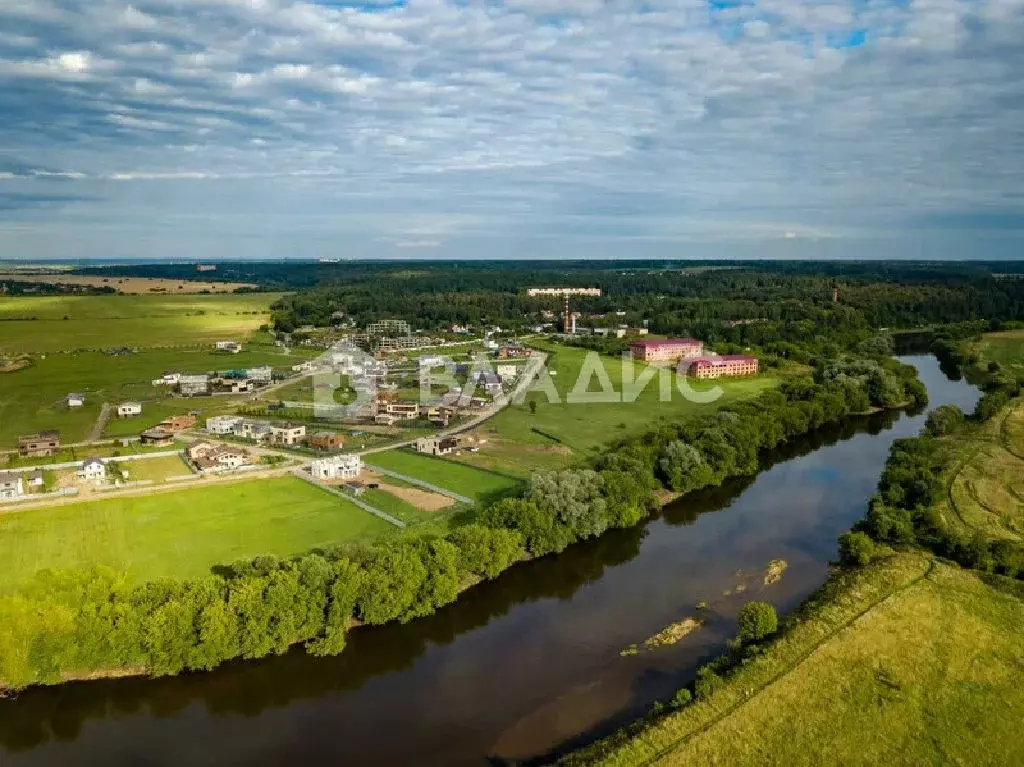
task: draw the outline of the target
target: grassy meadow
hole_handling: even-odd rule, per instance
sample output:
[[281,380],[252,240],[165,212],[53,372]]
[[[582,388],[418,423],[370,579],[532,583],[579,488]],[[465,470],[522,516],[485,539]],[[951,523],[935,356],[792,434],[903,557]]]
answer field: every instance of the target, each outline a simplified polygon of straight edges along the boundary
[[[539,390],[530,393],[522,405],[511,405],[475,431],[488,441],[477,454],[463,453],[459,461],[522,476],[535,469],[560,468],[575,461],[612,440],[648,429],[661,420],[674,420],[705,410],[715,409],[734,401],[749,398],[778,385],[779,377],[769,374],[748,378],[690,384],[695,392],[704,394],[720,386],[722,394],[712,402],[700,403],[687,400],[676,386],[676,375],[671,367],[665,373],[671,387],[668,401],[662,401],[658,377],[654,378],[633,401],[575,403],[566,401],[566,397],[576,386],[588,350],[552,344],[539,344],[548,354],[548,367],[553,373],[551,379],[561,402],[549,402],[546,394]],[[621,359],[602,355],[601,359],[615,392],[623,392]],[[583,392],[601,392],[601,387],[595,375],[580,385]],[[650,367],[636,362],[633,375],[638,379]],[[532,412],[529,403],[536,402],[536,413]]]
[[986,361],[995,361],[1005,368],[1011,369],[1017,372],[1024,373],[1024,330],[1017,330],[985,334],[980,342],[976,346],[976,350],[981,358]]
[[[139,581],[164,576],[183,578],[207,574],[212,565],[265,554],[285,556],[334,543],[388,534],[395,528],[344,500],[291,476],[216,484],[142,496],[113,498],[0,514],[0,582],[5,590],[15,589],[38,570],[48,567],[67,569],[101,564],[130,571]],[[186,473],[179,459],[175,472]]]
[[127,347],[148,348],[213,343],[218,340],[243,340],[270,319],[269,307],[281,294],[256,293],[235,295],[83,296],[21,296],[0,298],[0,354],[34,354]]
[[418,454],[403,448],[365,456],[367,464],[384,468],[427,482],[461,495],[478,500],[486,499],[509,492],[516,487],[517,481],[514,477],[465,465],[450,459]]
[[829,602],[814,609],[758,657],[747,664],[707,701],[697,702],[665,718],[649,730],[587,763],[611,765],[660,764],[785,765],[850,764],[1018,764],[1024,762],[1024,740],[1020,736],[1020,722],[1024,709],[1024,688],[1019,683],[1024,654],[1020,634],[1024,621],[1024,604],[1019,587],[993,588],[972,572],[932,560],[921,552],[895,555],[862,571],[845,575]]

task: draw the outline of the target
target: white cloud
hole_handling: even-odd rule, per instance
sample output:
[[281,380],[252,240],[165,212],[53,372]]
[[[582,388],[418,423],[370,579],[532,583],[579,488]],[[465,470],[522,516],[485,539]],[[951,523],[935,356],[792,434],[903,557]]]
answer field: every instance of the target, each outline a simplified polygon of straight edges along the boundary
[[[217,238],[215,217],[235,204],[218,185],[245,180],[249,216],[275,222],[294,241],[303,234],[304,218],[278,216],[283,199],[356,214],[332,219],[336,235],[375,242],[430,241],[457,248],[460,236],[489,236],[503,243],[536,232],[591,238],[595,210],[605,213],[600,235],[612,241],[629,237],[780,239],[863,236],[924,215],[1000,207],[1020,214],[1024,181],[1024,3],[1019,0],[827,0],[765,0],[717,11],[698,0],[651,0],[642,9],[628,0],[517,0],[504,5],[411,0],[405,7],[339,7],[287,0],[92,0],[8,0],[0,9],[0,109],[8,117],[0,129],[0,158],[73,170],[73,179],[99,201],[49,212],[51,229],[80,227],[88,220],[116,222],[151,201],[108,191],[108,181],[197,182],[193,193],[177,182],[151,200],[161,212],[198,210],[209,215],[209,238]],[[393,238],[390,227],[418,216],[456,221],[443,232]],[[30,181],[19,172],[2,181]]]

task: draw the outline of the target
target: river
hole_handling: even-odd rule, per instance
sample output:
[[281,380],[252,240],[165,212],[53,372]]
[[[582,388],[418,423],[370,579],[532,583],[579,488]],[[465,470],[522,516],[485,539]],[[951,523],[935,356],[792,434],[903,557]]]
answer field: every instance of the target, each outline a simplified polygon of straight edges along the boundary
[[[761,474],[674,502],[646,524],[573,547],[563,554],[514,567],[494,581],[475,588],[433,616],[405,625],[355,629],[342,656],[317,660],[298,651],[264,661],[231,663],[212,672],[156,680],[136,679],[84,683],[28,690],[16,700],[0,703],[0,764],[28,767],[59,765],[264,765],[299,764],[366,765],[491,764],[541,758],[584,743],[632,719],[690,679],[700,662],[718,653],[735,630],[735,612],[749,598],[765,599],[784,613],[799,604],[826,579],[838,536],[863,515],[893,440],[918,433],[926,415],[889,413],[851,421],[806,437],[765,458]],[[970,384],[948,378],[932,356],[900,357],[918,367],[934,407],[951,402],[970,412],[979,394]],[[697,611],[697,600],[708,601],[707,625],[672,647],[622,658],[618,651]],[[790,563],[781,582],[764,586],[763,571],[773,558]]]

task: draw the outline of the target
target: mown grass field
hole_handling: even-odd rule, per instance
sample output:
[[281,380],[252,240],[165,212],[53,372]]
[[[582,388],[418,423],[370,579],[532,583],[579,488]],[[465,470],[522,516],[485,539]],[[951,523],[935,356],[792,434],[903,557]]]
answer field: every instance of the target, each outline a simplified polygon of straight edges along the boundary
[[162,457],[121,462],[121,467],[127,471],[129,481],[151,480],[157,483],[162,483],[169,477],[189,475],[191,471],[181,456]]
[[997,362],[1003,367],[1013,369],[1020,372],[1024,372],[1024,330],[1016,330],[985,334],[975,349],[983,360]]
[[990,538],[1010,538],[1016,540],[1024,539],[1024,404],[1018,400],[1013,402],[986,424],[966,438],[950,438],[948,442],[958,455],[948,480],[948,494],[941,507],[944,516],[952,522],[983,533]]
[[1024,711],[1024,687],[1020,683],[1024,644],[1020,639],[1024,618],[1024,602],[1012,588],[998,589],[988,585],[974,573],[933,561],[922,553],[900,554],[849,577],[832,602],[820,608],[745,667],[707,701],[693,703],[617,749],[587,762],[611,765],[655,764],[788,765],[853,764],[1024,764],[1024,739],[1019,736]]
[[0,298],[0,354],[33,354],[80,350],[95,350],[120,347],[151,348],[195,344],[213,343],[218,340],[244,340],[261,325],[269,321],[269,307],[281,294],[260,293],[233,295],[187,296],[23,296]]
[[513,477],[471,467],[450,459],[418,454],[405,449],[398,449],[365,456],[366,463],[372,466],[376,465],[432,484],[479,501],[486,500],[513,490],[519,482]]
[[[587,356],[587,350],[552,344],[540,344],[549,353],[548,366],[553,373],[551,380],[559,395],[559,402],[551,403],[542,391],[532,391],[522,405],[511,405],[476,431],[489,441],[477,454],[465,453],[458,459],[470,464],[522,475],[532,470],[559,468],[575,461],[612,440],[648,429],[661,420],[674,420],[703,411],[710,411],[734,401],[749,398],[778,385],[779,377],[768,374],[750,378],[689,384],[693,390],[704,397],[718,386],[722,394],[709,403],[688,400],[676,386],[677,377],[671,367],[665,373],[670,388],[668,400],[662,401],[658,377],[651,381],[632,401],[570,403],[567,396],[576,386]],[[620,358],[601,356],[600,360],[615,391],[623,393],[623,370]],[[590,380],[581,382],[579,392],[601,392],[598,379],[592,375]],[[638,379],[649,366],[636,362],[633,378]],[[530,412],[530,400],[536,401],[536,413]]]
[[76,503],[0,515],[0,589],[11,590],[24,582],[37,570],[48,567],[67,569],[101,564],[127,570],[141,580],[164,576],[181,578],[205,575],[213,565],[264,554],[286,556],[334,543],[388,534],[396,529],[348,502],[291,476],[212,485],[149,495]]

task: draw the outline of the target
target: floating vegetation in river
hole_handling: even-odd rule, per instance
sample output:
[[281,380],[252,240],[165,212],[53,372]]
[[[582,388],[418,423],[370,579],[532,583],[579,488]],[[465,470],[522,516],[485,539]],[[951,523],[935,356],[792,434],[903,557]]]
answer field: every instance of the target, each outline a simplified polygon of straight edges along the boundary
[[764,585],[771,585],[778,582],[782,577],[784,572],[788,567],[788,562],[781,559],[777,559],[769,562],[768,568],[766,569],[764,577]]
[[639,649],[635,643],[624,649],[620,650],[619,655],[622,657],[634,656],[639,654]]
[[706,610],[709,608],[709,604],[706,600],[702,599],[698,600],[695,606],[697,610]]
[[668,626],[660,632],[646,640],[643,644],[646,649],[655,649],[666,646],[674,645],[686,636],[699,628],[704,624],[703,620],[692,617],[687,617]]

